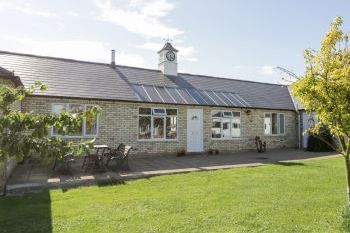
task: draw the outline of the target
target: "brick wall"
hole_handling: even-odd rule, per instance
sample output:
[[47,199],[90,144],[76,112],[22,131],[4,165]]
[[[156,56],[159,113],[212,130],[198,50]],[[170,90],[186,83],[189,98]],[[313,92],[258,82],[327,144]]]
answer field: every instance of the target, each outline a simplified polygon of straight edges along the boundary
[[[127,102],[98,101],[73,99],[36,97],[27,97],[22,104],[22,110],[51,113],[51,103],[68,103],[97,104],[102,108],[103,112],[100,121],[99,134],[96,143],[101,143],[111,145],[117,145],[121,143],[129,144],[138,149],[136,154],[143,155],[165,153],[175,153],[180,150],[186,149],[187,136],[186,135],[187,108],[198,108],[203,109],[204,119],[203,126],[204,150],[206,151],[211,148],[225,151],[234,152],[244,150],[251,150],[255,149],[254,138],[258,136],[267,141],[267,148],[297,147],[297,117],[294,111],[272,111],[275,112],[281,112],[285,113],[285,130],[286,134],[283,136],[264,136],[264,112],[271,112],[267,110],[257,109],[251,109],[249,114],[246,113],[246,109],[215,107],[191,106],[162,104],[131,103]],[[138,107],[166,107],[178,109],[178,140],[174,141],[137,141],[137,134]],[[230,140],[213,140],[211,137],[211,111],[215,109],[220,110],[236,110],[241,111],[241,138]]]

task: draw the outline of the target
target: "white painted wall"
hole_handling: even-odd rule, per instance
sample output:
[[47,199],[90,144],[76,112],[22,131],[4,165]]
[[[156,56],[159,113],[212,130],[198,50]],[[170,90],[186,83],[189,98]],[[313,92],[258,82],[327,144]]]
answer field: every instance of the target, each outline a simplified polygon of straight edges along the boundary
[[175,55],[175,60],[173,61],[168,61],[167,57],[166,59],[166,53],[170,50],[164,50],[159,53],[159,60],[158,69],[162,71],[162,73],[166,75],[177,76],[178,72],[177,55],[178,54],[174,51],[173,51]]

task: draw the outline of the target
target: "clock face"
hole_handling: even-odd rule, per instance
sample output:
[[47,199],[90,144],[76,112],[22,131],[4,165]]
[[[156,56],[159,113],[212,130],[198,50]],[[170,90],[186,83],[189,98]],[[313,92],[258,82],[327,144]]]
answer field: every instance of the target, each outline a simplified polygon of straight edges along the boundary
[[169,51],[166,53],[166,57],[168,61],[174,61],[175,59],[175,53],[171,51]]

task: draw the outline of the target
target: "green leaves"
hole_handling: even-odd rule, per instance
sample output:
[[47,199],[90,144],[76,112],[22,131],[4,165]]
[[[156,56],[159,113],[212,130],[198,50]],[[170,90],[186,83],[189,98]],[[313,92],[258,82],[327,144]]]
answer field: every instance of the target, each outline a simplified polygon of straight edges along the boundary
[[306,72],[301,78],[292,85],[293,94],[298,97],[305,108],[309,112],[316,112],[320,122],[326,125],[330,128],[332,134],[338,138],[340,147],[339,151],[344,153],[346,150],[346,143],[350,135],[350,51],[347,44],[348,40],[348,36],[341,28],[343,21],[341,17],[337,17],[331,24],[330,30],[326,34],[322,41],[320,49],[316,50],[306,49],[304,54],[306,65]]
[[52,157],[56,157],[60,159],[69,152],[79,155],[86,151],[81,148],[91,148],[93,141],[91,140],[74,143],[61,137],[50,137],[49,132],[52,127],[55,127],[59,134],[64,135],[71,135],[82,124],[82,120],[88,116],[95,116],[101,113],[101,109],[97,106],[92,106],[87,113],[72,114],[68,112],[63,112],[58,115],[27,112],[22,112],[14,107],[17,102],[22,100],[27,96],[36,91],[45,91],[48,87],[40,82],[35,82],[34,85],[26,89],[24,87],[12,88],[2,85],[0,87],[0,160],[4,160],[6,156],[16,156],[18,160],[22,160],[25,156],[29,156],[34,153],[38,153],[45,161]]

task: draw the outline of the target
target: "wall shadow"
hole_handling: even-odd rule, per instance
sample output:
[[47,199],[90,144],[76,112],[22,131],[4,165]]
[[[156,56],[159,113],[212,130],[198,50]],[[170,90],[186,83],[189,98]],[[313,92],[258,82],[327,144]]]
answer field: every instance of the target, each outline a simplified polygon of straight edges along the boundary
[[22,196],[10,196],[0,197],[0,232],[8,232],[15,233],[19,232],[34,233],[39,233],[43,232],[48,233],[52,232],[52,221],[51,204],[50,191],[44,191],[42,192],[33,194],[29,194]]

